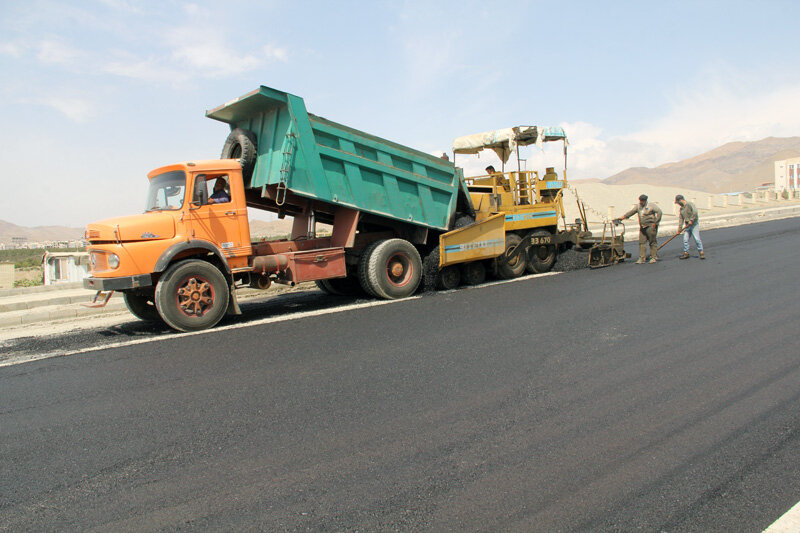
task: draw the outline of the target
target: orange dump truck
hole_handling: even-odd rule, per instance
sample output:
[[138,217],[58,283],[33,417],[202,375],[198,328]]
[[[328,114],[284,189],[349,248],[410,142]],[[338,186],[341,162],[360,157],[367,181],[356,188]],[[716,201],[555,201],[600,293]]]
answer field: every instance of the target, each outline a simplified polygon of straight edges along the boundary
[[[239,314],[235,287],[246,285],[265,289],[273,282],[289,284],[315,280],[321,289],[338,294],[361,290],[380,298],[401,298],[415,293],[422,276],[422,257],[439,244],[439,236],[455,227],[458,217],[475,218],[463,173],[450,162],[307,113],[302,98],[264,86],[208,112],[206,116],[229,124],[231,130],[220,160],[198,160],[169,165],[149,172],[146,213],[91,223],[86,229],[92,271],[83,285],[97,292],[92,306],[104,305],[112,291],[122,291],[129,310],[142,320],[162,320],[176,330],[189,331],[212,327],[227,313]],[[255,208],[294,218],[291,238],[266,242],[251,242],[247,208]],[[318,236],[315,229],[318,222],[332,225],[331,236]]]

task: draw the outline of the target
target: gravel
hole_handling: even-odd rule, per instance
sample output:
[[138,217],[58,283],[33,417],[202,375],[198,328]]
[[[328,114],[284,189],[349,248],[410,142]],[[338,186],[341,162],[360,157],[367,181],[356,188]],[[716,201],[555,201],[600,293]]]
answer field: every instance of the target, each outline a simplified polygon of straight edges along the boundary
[[580,252],[573,250],[567,250],[560,254],[559,255],[552,271],[565,272],[583,269],[588,267],[589,254],[588,251]]

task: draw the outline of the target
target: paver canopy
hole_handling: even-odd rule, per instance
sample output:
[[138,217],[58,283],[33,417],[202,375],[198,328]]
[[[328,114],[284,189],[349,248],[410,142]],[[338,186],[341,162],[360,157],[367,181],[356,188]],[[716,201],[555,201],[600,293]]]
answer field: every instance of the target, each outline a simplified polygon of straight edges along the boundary
[[520,146],[535,144],[540,147],[545,142],[561,140],[568,144],[566,134],[562,128],[558,127],[518,126],[459,137],[453,141],[453,153],[458,154],[476,154],[483,150],[489,149],[494,151],[503,163],[507,163],[510,156]]

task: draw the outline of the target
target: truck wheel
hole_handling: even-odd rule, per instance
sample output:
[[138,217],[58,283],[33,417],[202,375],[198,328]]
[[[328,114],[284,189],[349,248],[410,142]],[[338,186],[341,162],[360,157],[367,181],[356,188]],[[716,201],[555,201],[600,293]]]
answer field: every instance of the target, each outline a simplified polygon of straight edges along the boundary
[[[544,273],[550,271],[555,263],[557,256],[556,247],[553,245],[539,245],[537,246],[530,246],[527,252],[527,270],[531,273]],[[535,230],[531,236],[535,237],[552,236],[552,234],[545,230]]]
[[160,315],[169,326],[180,331],[196,331],[213,327],[226,314],[229,298],[229,287],[224,275],[213,265],[203,260],[190,259],[176,263],[169,267],[158,283],[155,293],[155,303]]
[[255,133],[241,128],[235,128],[229,135],[226,140],[221,153],[221,159],[239,159],[242,166],[242,172],[245,183],[249,182],[255,162],[257,153]]
[[467,285],[477,285],[483,283],[486,277],[486,270],[483,262],[479,261],[473,262],[462,264],[462,278]]
[[444,268],[440,271],[437,277],[437,288],[440,290],[449,290],[456,289],[459,285],[461,281],[461,272],[458,266],[451,265]]
[[141,320],[147,322],[161,322],[161,318],[154,303],[154,294],[144,294],[140,292],[131,291],[127,291],[123,293],[123,299],[128,310],[135,316]]
[[520,246],[522,239],[516,234],[512,233],[508,233],[505,240],[506,244],[506,248],[504,254],[500,256],[496,259],[498,276],[502,279],[512,279],[520,276],[525,272],[526,264],[526,254],[522,251],[511,258],[509,257]]
[[379,297],[373,290],[369,278],[369,267],[370,259],[376,247],[380,244],[387,241],[380,240],[369,244],[362,252],[358,264],[358,280],[361,287],[368,296]]
[[320,289],[329,294],[343,296],[352,296],[360,294],[363,292],[359,282],[354,278],[349,276],[345,278],[340,278],[321,280],[315,282]]
[[422,276],[422,262],[418,251],[411,243],[402,239],[388,239],[380,242],[369,255],[367,267],[367,278],[371,289],[378,297],[386,299],[400,299],[411,295],[416,291]]

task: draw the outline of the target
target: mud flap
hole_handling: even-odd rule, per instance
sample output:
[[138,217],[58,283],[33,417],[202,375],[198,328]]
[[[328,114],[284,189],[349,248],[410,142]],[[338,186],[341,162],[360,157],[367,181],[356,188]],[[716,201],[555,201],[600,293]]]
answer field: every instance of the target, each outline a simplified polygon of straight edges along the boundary
[[228,315],[241,315],[242,312],[239,306],[235,287],[232,282],[229,286],[230,296],[226,313]]

